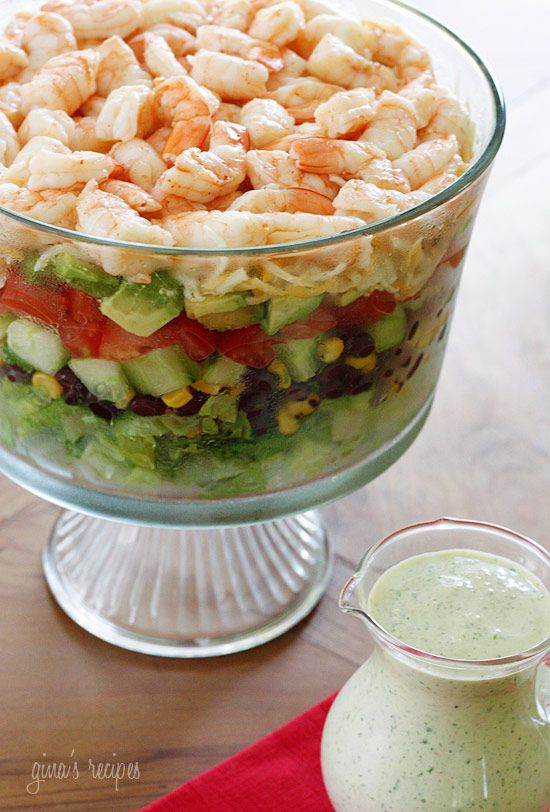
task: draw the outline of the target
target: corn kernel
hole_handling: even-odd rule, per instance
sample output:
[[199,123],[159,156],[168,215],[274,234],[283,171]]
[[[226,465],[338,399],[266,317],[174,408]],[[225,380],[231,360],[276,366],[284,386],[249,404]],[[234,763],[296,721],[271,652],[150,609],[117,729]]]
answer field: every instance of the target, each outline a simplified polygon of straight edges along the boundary
[[205,394],[210,395],[218,395],[222,388],[220,385],[210,384],[202,380],[198,380],[192,384],[193,388]]
[[337,360],[344,350],[344,343],[342,339],[338,337],[331,337],[318,343],[317,351],[320,358],[324,363],[331,363]]
[[129,389],[128,393],[126,397],[116,402],[115,405],[117,408],[122,410],[127,409],[134,398],[136,394],[135,390]]
[[55,400],[61,396],[63,392],[63,389],[59,382],[52,376],[39,372],[35,372],[32,377],[32,386],[43,388],[51,398]]
[[375,368],[377,359],[376,353],[372,351],[367,357],[350,356],[346,356],[344,360],[346,364],[366,374],[370,372]]
[[268,366],[268,370],[278,378],[278,389],[288,389],[291,384],[291,377],[285,364],[281,360],[276,359]]
[[277,416],[277,420],[279,431],[284,435],[289,435],[293,434],[298,430],[299,426],[297,418],[291,415],[284,406],[279,409]]
[[182,387],[165,394],[160,399],[170,408],[179,408],[187,404],[191,400],[193,396],[188,387]]
[[243,384],[238,384],[231,387],[227,390],[228,394],[233,397],[239,397],[245,390],[245,385]]

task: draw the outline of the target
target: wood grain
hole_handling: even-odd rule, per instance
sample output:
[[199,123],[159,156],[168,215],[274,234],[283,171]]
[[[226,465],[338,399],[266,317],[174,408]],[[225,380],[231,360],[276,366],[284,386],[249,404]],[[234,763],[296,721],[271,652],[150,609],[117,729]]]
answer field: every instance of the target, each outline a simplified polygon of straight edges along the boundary
[[[322,509],[338,553],[329,592],[310,619],[284,637],[258,650],[211,662],[164,661],[120,651],[87,635],[66,618],[49,597],[41,574],[39,554],[58,511],[0,478],[0,691],[0,809],[134,810],[250,743],[340,686],[368,653],[368,641],[359,621],[341,616],[336,607],[336,593],[364,551],[383,534],[405,524],[442,515],[468,516],[508,525],[549,545],[550,443],[550,157],[548,150],[550,75],[546,33],[550,28],[550,8],[545,0],[523,0],[520,14],[510,0],[467,0],[449,5],[442,0],[426,0],[418,4],[462,33],[491,62],[502,80],[509,104],[509,129],[479,215],[435,407],[419,440],[395,466],[361,492]],[[68,761],[72,750],[82,769],[78,781],[49,779],[33,797],[26,790],[35,760]],[[113,780],[93,780],[85,769],[89,760],[139,762],[140,781],[122,781],[116,793]]]

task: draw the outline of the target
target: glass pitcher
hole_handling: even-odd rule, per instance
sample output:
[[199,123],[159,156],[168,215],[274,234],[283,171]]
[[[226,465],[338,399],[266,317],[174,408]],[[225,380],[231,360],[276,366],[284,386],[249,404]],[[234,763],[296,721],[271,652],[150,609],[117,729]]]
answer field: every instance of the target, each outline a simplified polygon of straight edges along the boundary
[[374,652],[345,685],[334,702],[325,725],[322,744],[322,766],[325,785],[336,812],[529,812],[549,812],[550,802],[550,636],[536,647],[498,660],[455,660],[418,651],[384,631],[366,611],[369,593],[383,572],[409,556],[449,549],[466,548],[506,557],[534,572],[550,590],[550,554],[535,542],[503,528],[475,522],[444,519],[402,529],[373,546],[341,593],[340,608],[363,619],[375,641]]

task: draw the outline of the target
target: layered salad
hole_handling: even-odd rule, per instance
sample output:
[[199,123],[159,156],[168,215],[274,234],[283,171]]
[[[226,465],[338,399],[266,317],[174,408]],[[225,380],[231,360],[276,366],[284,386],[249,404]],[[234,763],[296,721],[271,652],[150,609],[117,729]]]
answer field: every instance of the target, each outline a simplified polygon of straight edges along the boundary
[[[136,487],[191,496],[228,497],[274,490],[331,474],[390,445],[429,402],[439,373],[446,330],[479,191],[472,187],[411,219],[398,216],[423,204],[458,180],[473,157],[474,133],[467,112],[451,92],[437,83],[426,49],[393,24],[345,17],[317,0],[223,0],[51,0],[33,12],[21,11],[7,21],[0,42],[0,438],[7,447],[57,472],[117,489]],[[366,236],[360,229],[383,221],[389,222]]]

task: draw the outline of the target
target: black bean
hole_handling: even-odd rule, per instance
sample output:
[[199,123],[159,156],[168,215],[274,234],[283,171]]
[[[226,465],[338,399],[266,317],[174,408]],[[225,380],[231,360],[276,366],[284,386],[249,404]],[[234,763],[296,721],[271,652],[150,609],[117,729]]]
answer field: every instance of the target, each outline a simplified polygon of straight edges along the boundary
[[375,349],[375,343],[371,336],[367,333],[361,333],[348,336],[345,341],[345,353],[357,357],[366,357],[372,353]]
[[121,412],[112,402],[96,400],[88,405],[93,414],[98,417],[107,421],[112,421]]
[[335,399],[345,394],[350,394],[365,381],[365,377],[361,372],[346,364],[333,364],[323,370],[319,376],[319,391],[321,398]]
[[129,408],[136,414],[140,416],[158,416],[162,415],[166,412],[167,408],[164,402],[159,398],[149,395],[137,395],[132,400]]
[[421,353],[418,357],[412,368],[411,368],[407,374],[407,379],[411,378],[414,373],[415,373],[423,359],[423,354]]
[[440,333],[437,340],[440,341],[442,341],[446,333],[447,328],[447,324],[445,324],[440,332]]
[[206,394],[198,391],[194,391],[193,398],[187,403],[181,407],[178,408],[174,411],[180,416],[192,416],[198,413],[204,404],[208,400],[209,396]]
[[23,370],[19,366],[6,364],[1,367],[0,368],[9,381],[16,383],[30,383],[32,379],[32,374]]
[[409,331],[408,338],[410,340],[413,338],[417,331],[419,326],[419,321],[415,321],[411,327]]
[[388,369],[384,371],[383,376],[386,378],[388,378],[392,376],[393,375],[393,371],[392,369]]
[[57,380],[61,385],[63,389],[63,395],[65,402],[69,405],[79,405],[88,402],[93,399],[90,392],[69,367],[65,367],[55,374]]

